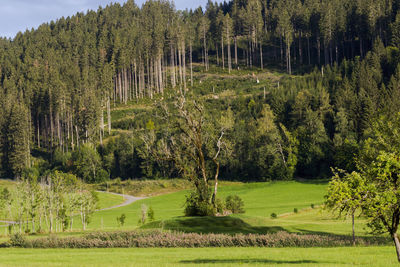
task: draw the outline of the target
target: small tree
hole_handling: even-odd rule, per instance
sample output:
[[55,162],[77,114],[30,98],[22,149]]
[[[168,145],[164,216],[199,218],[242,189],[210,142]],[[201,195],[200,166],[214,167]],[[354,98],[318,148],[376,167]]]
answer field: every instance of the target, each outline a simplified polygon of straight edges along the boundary
[[345,216],[350,215],[352,219],[352,229],[353,245],[355,245],[355,221],[354,219],[356,211],[361,208],[361,204],[363,200],[366,185],[365,184],[365,180],[359,173],[355,172],[348,174],[341,170],[336,170],[328,187],[328,192],[326,196],[325,207],[333,211],[339,211],[339,216],[343,215]]
[[328,207],[335,207],[342,211],[347,212],[353,215],[356,209],[360,208],[362,214],[368,219],[368,225],[374,233],[388,233],[392,238],[396,248],[398,262],[400,262],[400,241],[397,233],[400,221],[400,157],[396,154],[381,151],[378,157],[368,166],[367,166],[359,173],[344,174],[341,178],[336,174],[329,186],[329,195],[327,201]]
[[147,212],[147,217],[148,217],[150,221],[154,221],[155,219],[154,211],[151,206],[150,206]]
[[90,223],[91,216],[97,208],[98,206],[98,201],[99,201],[97,193],[93,191],[81,190],[78,195],[77,199],[77,205],[79,208],[79,213],[80,213],[83,230],[86,230],[87,225]]
[[146,223],[147,217],[147,213],[148,209],[147,205],[143,204],[141,206],[141,215],[140,222],[142,225]]
[[121,216],[117,217],[117,221],[119,226],[123,227],[125,222],[126,216],[125,214],[121,214]]

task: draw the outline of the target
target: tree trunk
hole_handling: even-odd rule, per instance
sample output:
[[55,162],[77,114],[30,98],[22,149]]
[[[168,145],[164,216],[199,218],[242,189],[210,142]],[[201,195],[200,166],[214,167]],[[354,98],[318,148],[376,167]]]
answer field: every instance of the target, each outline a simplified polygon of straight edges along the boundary
[[181,48],[178,48],[178,55],[179,65],[178,63],[179,67],[179,87],[181,91],[181,95],[182,93],[182,86],[183,78],[182,65],[182,61]]
[[216,202],[218,186],[218,182],[219,170],[220,166],[219,162],[216,162],[215,160],[216,167],[217,165],[216,169],[215,178],[214,186],[214,190],[212,198],[212,202],[215,208],[216,206]]
[[171,52],[171,72],[172,70],[171,77],[171,83],[173,88],[177,87],[176,86],[175,73],[175,66],[174,53],[175,55],[173,48],[171,44],[170,48]]
[[203,34],[203,38],[204,54],[206,71],[208,71],[208,55],[206,37],[206,31],[204,31]]
[[216,62],[219,67],[219,50],[218,45],[217,43],[215,49],[216,47],[216,58],[217,62]]
[[355,216],[353,211],[352,216],[352,232],[353,246],[357,245],[356,244],[355,237]]
[[286,54],[287,72],[288,72],[290,76],[292,71],[291,66],[291,48],[289,43],[287,41],[286,48]]
[[110,100],[108,97],[107,104],[107,116],[108,128],[108,132],[110,136],[111,134],[111,119],[110,104]]
[[222,34],[221,41],[221,52],[222,64],[224,70],[225,68],[225,62],[224,51],[224,47],[223,36]]
[[397,233],[395,233],[392,235],[393,239],[396,249],[397,257],[399,263],[400,261],[400,244],[399,239]]
[[237,41],[237,37],[236,35],[234,39],[235,53],[235,64],[237,68],[238,65],[238,52]]
[[229,37],[229,32],[227,33],[228,37],[227,44],[228,45],[227,49],[228,59],[228,72],[230,73],[232,69],[231,51],[231,41]]
[[186,91],[187,86],[186,81],[186,54],[185,45],[186,44],[182,43],[182,52],[181,54],[183,66],[182,65],[183,78],[183,82],[184,88]]
[[263,70],[263,48],[261,40],[260,41],[260,62],[261,70]]
[[193,56],[192,58],[193,51],[192,44],[190,41],[190,63],[191,79],[191,85],[193,88]]

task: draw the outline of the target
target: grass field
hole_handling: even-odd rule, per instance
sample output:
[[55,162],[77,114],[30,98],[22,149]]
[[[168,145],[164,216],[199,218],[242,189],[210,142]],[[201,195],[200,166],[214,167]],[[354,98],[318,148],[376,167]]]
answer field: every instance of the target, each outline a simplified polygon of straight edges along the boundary
[[121,196],[107,193],[103,192],[98,192],[99,199],[98,208],[101,209],[110,207],[118,205],[124,202],[124,198]]
[[[188,190],[153,197],[136,202],[124,207],[95,213],[88,228],[89,230],[104,229],[102,230],[134,229],[140,226],[138,222],[142,203],[152,207],[155,212],[155,221],[140,227],[148,229],[157,228],[190,232],[211,233],[268,233],[282,230],[292,232],[346,235],[351,233],[351,220],[337,219],[328,212],[318,208],[312,209],[311,204],[317,206],[323,202],[323,197],[326,192],[326,182],[320,182],[311,183],[290,181],[292,182],[273,182],[244,184],[238,183],[221,186],[219,191],[220,197],[224,199],[227,195],[236,194],[244,200],[246,213],[224,217],[209,217],[197,218],[183,217],[183,207]],[[356,219],[356,234],[364,236],[368,235],[364,220]],[[122,214],[127,215],[124,227],[119,227],[116,218]],[[271,219],[271,213],[279,214],[277,219]],[[80,230],[79,220],[76,220],[75,229]],[[297,214],[293,212],[294,208],[300,210]]]
[[0,266],[117,266],[203,266],[265,266],[269,265],[276,266],[382,266],[395,266],[397,263],[393,247],[339,247],[335,248],[217,248],[180,248],[156,249],[152,248],[108,249],[2,249],[0,255]]
[[[284,182],[248,183],[250,184],[223,182],[218,194],[222,198],[234,194],[238,195],[244,200],[246,213],[224,217],[214,217],[192,218],[183,216],[185,197],[189,192],[186,190],[157,196],[138,201],[126,206],[110,210],[95,212],[88,227],[88,231],[99,230],[128,230],[140,227],[147,229],[159,228],[189,232],[210,233],[268,233],[280,231],[323,234],[351,235],[351,224],[350,220],[337,219],[328,212],[317,208],[323,201],[323,197],[326,192],[326,182],[301,182],[291,181]],[[99,192],[100,208],[109,207],[120,204],[125,200],[120,196]],[[152,207],[155,213],[155,222],[149,222],[143,226],[139,223],[142,203]],[[368,235],[364,219],[356,219],[356,234],[362,236]],[[78,235],[82,228],[79,217],[74,222],[74,229]],[[124,213],[126,216],[125,226],[120,227],[116,219]],[[147,192],[147,186],[154,187],[152,182],[137,191]],[[277,219],[271,219],[271,213],[279,214]],[[310,204],[314,204],[316,208],[312,209]],[[298,209],[298,213],[293,212],[294,208]],[[163,188],[157,183],[156,187]],[[136,188],[136,183],[131,185]]]

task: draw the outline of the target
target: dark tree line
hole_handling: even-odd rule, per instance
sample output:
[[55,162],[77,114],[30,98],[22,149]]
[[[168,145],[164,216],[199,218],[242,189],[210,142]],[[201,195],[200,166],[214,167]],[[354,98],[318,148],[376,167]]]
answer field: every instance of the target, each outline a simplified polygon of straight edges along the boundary
[[[266,100],[242,98],[231,104],[236,116],[242,116],[245,126],[237,118],[236,160],[221,166],[221,176],[266,177],[280,175],[277,166],[275,172],[269,168],[279,154],[283,164],[292,175],[287,161],[290,155],[299,175],[316,175],[333,161],[349,164],[344,151],[354,142],[361,142],[370,121],[381,108],[389,109],[397,107],[392,96],[398,87],[398,52],[400,36],[400,0],[337,0],[333,1],[323,0],[236,0],[221,4],[208,3],[205,10],[176,11],[172,2],[161,1],[147,1],[140,9],[132,0],[123,5],[116,4],[41,25],[38,29],[20,33],[12,40],[0,39],[0,86],[1,168],[3,175],[17,176],[34,162],[31,151],[50,153],[55,161],[55,152],[67,155],[72,151],[77,163],[86,155],[75,151],[83,147],[91,149],[88,143],[101,144],[104,137],[111,133],[110,106],[142,98],[152,98],[170,88],[182,93],[193,85],[193,63],[200,63],[207,72],[212,63],[230,71],[234,68],[262,68],[268,65],[282,66],[289,74],[296,70],[302,73],[316,66],[320,69],[296,81],[288,80]],[[112,176],[145,176],[143,165],[147,159],[140,153],[139,144],[133,147],[135,162],[105,161],[104,147],[99,150],[103,167]],[[254,154],[252,149],[262,143],[270,145],[272,141],[279,145],[257,150]],[[245,128],[258,134],[246,139]],[[262,130],[267,121],[274,121],[274,127]],[[66,162],[64,168],[73,168],[77,174],[80,166],[70,167]],[[269,153],[274,155],[254,165]],[[162,176],[177,175],[173,170],[169,175],[164,172]],[[124,157],[112,151],[114,157]],[[87,171],[89,177],[96,176]]]

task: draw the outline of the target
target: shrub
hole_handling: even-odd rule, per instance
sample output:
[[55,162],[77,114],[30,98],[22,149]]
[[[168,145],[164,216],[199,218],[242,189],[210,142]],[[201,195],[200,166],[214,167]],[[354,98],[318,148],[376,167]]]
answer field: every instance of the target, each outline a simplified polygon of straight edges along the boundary
[[315,208],[314,204],[311,204],[311,208],[314,209]]
[[216,209],[217,213],[222,214],[224,214],[224,210],[225,212],[226,205],[222,199],[218,198],[216,200]]
[[273,219],[277,218],[277,214],[275,213],[271,213],[270,217]]
[[201,201],[198,196],[194,191],[187,196],[186,197],[185,208],[184,212],[185,216],[215,216],[216,212],[215,208],[210,204],[206,201]]
[[294,213],[298,213],[298,209],[296,208],[294,208]]
[[147,217],[148,217],[150,222],[154,221],[155,219],[154,211],[151,206],[150,206],[147,212]]
[[25,247],[27,242],[25,236],[24,236],[20,233],[14,233],[16,234],[12,234],[10,238],[10,242],[11,246],[16,247]]
[[232,195],[234,196],[228,196],[226,199],[226,208],[232,212],[234,214],[240,213],[244,213],[245,212],[244,207],[244,203],[242,199],[238,196],[236,195]]
[[125,214],[121,214],[121,216],[119,217],[117,217],[117,221],[119,225],[119,226],[123,226],[125,222],[126,216]]

